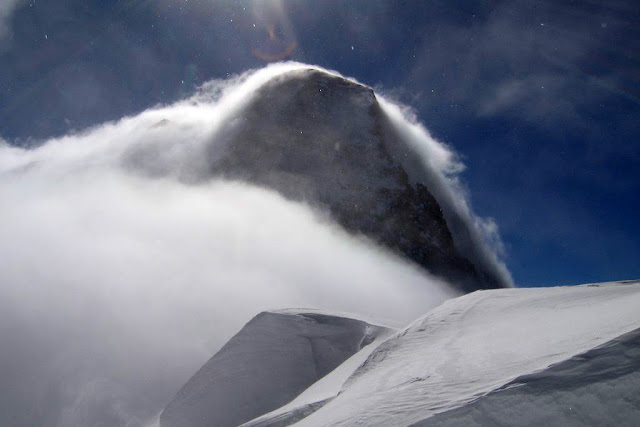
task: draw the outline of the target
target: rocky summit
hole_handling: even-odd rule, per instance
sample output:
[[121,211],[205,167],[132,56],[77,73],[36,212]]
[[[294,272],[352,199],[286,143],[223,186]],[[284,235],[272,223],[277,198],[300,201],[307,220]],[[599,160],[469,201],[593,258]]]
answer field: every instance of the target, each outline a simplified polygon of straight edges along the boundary
[[362,235],[408,258],[430,272],[455,284],[463,291],[501,287],[507,285],[489,265],[472,261],[461,254],[437,200],[425,183],[412,181],[403,165],[403,158],[416,156],[390,125],[371,88],[319,70],[305,69],[283,73],[262,86],[242,110],[228,124],[222,141],[219,134],[209,153],[211,173],[275,189],[288,198],[318,207],[351,233]]

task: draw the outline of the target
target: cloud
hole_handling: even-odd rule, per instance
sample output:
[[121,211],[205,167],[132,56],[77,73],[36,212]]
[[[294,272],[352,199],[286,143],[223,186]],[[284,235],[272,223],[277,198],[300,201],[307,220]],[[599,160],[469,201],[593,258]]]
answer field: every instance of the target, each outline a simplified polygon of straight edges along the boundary
[[11,19],[14,12],[20,6],[25,3],[25,0],[3,0],[0,4],[0,48],[5,43],[5,39],[10,37],[12,32],[11,27]]
[[291,202],[271,191],[235,182],[205,179],[204,148],[213,143],[224,149],[224,128],[259,86],[281,72],[304,65],[279,64],[225,81],[209,82],[193,98],[49,141],[30,151],[0,143],[0,284],[0,374],[3,378],[0,394],[2,424],[53,425],[141,425],[154,416],[193,372],[253,315],[265,309],[298,306],[321,307],[407,322],[456,293],[443,283],[361,238],[348,235],[308,206]]
[[[529,4],[506,2],[501,4],[474,8],[476,13],[465,18],[447,21],[445,17],[436,25],[424,26],[421,46],[416,49],[416,59],[407,74],[407,80],[415,87],[424,87],[421,101],[425,107],[449,104],[453,107],[462,108],[472,117],[517,119],[543,129],[588,128],[593,117],[589,109],[612,97],[623,97],[638,104],[633,81],[620,64],[628,64],[631,46],[617,39],[622,33],[632,36],[634,7],[633,2],[620,2],[613,6],[566,5],[562,3]],[[416,96],[409,92],[405,97]]]

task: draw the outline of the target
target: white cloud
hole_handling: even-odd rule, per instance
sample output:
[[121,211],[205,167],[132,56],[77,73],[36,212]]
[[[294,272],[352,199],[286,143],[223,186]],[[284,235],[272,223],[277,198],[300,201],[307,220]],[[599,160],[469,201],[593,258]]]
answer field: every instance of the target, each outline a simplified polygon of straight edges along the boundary
[[210,83],[194,98],[47,142],[37,149],[23,150],[0,143],[0,341],[4,347],[0,355],[0,401],[9,403],[3,421],[14,416],[26,424],[90,425],[99,420],[107,424],[140,424],[160,410],[180,385],[217,349],[250,318],[261,310],[294,306],[315,306],[407,322],[455,293],[446,285],[361,239],[351,237],[317,215],[310,207],[290,202],[273,192],[235,182],[202,181],[204,146],[214,141],[224,148],[222,128],[251,96],[255,89],[275,75],[303,64],[279,64],[223,82]]
[[[254,315],[265,309],[299,306],[321,307],[407,322],[456,293],[449,286],[362,239],[348,235],[306,206],[288,201],[274,192],[240,183],[209,179],[205,155],[224,150],[225,130],[258,87],[282,72],[309,66],[287,62],[206,85],[190,99],[50,141],[35,149],[25,150],[0,142],[0,253],[0,375],[7,379],[0,388],[0,399],[13,409],[0,416],[7,420],[14,416],[26,424],[89,425],[99,420],[107,424],[140,424],[158,412],[182,383],[235,332]],[[449,148],[437,142],[404,110],[381,99],[384,110],[418,156],[418,163],[406,165],[423,174],[448,217],[465,251],[510,278],[505,268],[482,242],[482,230],[497,238],[496,224],[473,216],[455,176],[464,167]]]
[[21,4],[26,2],[23,0],[0,0],[0,42],[11,35],[11,26],[10,24],[13,13]]

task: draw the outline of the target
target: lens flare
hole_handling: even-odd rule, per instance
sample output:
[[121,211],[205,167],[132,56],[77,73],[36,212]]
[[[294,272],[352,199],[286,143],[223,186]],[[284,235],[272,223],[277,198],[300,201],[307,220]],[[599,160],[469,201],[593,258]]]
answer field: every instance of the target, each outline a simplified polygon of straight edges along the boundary
[[256,31],[251,49],[252,54],[260,59],[269,62],[280,61],[290,56],[297,49],[298,44],[294,29],[280,1],[271,1],[267,2],[254,2],[253,15],[255,22],[254,27]]

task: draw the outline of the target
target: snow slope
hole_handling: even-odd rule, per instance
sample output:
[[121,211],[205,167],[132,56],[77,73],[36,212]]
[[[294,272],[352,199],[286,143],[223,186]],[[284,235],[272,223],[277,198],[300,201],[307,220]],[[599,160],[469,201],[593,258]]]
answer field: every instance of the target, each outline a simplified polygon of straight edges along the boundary
[[[524,375],[542,371],[553,365],[600,346],[619,336],[640,328],[640,281],[535,289],[509,289],[480,291],[448,301],[381,344],[346,382],[337,397],[300,422],[300,426],[396,425],[401,426],[427,420],[430,416],[466,405]],[[503,413],[509,407],[502,404]],[[510,420],[507,413],[501,419]],[[615,366],[616,357],[609,361]]]
[[[244,427],[309,426],[398,426],[537,425],[541,423],[556,425],[637,425],[640,416],[640,280],[553,288],[485,290],[449,300],[400,331],[381,330],[375,341],[359,350],[330,373],[309,387],[288,403],[245,423]],[[223,368],[240,373],[238,380],[248,385],[257,384],[260,392],[268,395],[279,388],[274,376],[246,381],[248,369],[270,371],[268,358],[264,366],[257,360],[250,368],[233,360]],[[243,351],[260,351],[261,344],[246,343]],[[230,399],[224,410],[236,410],[238,403]],[[312,363],[302,356],[298,363]],[[199,372],[200,382],[209,380]]]
[[370,324],[364,321],[312,310],[287,310],[261,313],[253,319],[199,370],[182,388],[161,414],[160,426],[235,426],[286,404],[308,387],[330,372],[348,358],[381,335],[389,333],[390,328]]
[[292,401],[280,408],[248,422],[241,426],[245,427],[265,427],[286,426],[300,420],[314,412],[329,402],[337,395],[348,378],[390,334],[391,330],[381,334],[372,343],[364,347],[323,378],[312,385]]
[[451,426],[469,426],[546,425],[579,426],[590,425],[607,426],[640,425],[640,329],[636,329],[601,346],[553,366],[541,372],[523,376],[463,407],[435,415],[415,425],[420,427]]

